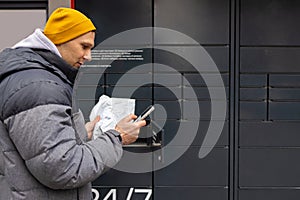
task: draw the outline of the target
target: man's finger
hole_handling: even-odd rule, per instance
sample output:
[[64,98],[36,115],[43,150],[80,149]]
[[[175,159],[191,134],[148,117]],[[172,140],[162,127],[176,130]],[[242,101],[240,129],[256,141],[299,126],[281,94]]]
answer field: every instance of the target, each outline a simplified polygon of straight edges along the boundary
[[134,122],[140,127],[145,126],[146,125],[146,121],[145,120],[141,120],[137,122]]

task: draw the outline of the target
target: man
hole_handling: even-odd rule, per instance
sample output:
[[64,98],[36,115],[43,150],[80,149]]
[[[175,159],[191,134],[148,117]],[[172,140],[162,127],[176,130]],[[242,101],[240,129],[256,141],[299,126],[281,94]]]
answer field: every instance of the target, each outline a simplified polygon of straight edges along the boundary
[[43,31],[38,29],[31,35],[15,45],[13,48],[9,48],[0,53],[0,144],[0,182],[2,189],[6,183],[8,191],[0,192],[0,199],[18,199],[41,200],[48,199],[57,200],[92,199],[91,182],[98,177],[107,169],[113,166],[120,160],[122,153],[122,144],[129,144],[137,140],[140,128],[147,123],[143,121],[133,123],[132,120],[136,118],[132,113],[120,121],[114,130],[109,130],[96,139],[91,140],[94,127],[99,117],[93,121],[85,124],[82,114],[72,103],[72,89],[77,71],[84,62],[91,59],[91,49],[93,48],[96,29],[90,19],[76,10],[67,8],[57,8],[49,18]]

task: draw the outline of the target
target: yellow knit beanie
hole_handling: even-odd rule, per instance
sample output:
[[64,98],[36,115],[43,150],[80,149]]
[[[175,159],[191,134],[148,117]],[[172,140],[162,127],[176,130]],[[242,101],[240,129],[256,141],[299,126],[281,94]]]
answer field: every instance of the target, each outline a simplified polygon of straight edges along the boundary
[[58,8],[52,13],[47,22],[44,29],[44,34],[55,44],[61,44],[71,40],[80,36],[88,32],[96,30],[96,29],[91,20],[85,16],[85,15],[78,11],[74,9],[68,8]]

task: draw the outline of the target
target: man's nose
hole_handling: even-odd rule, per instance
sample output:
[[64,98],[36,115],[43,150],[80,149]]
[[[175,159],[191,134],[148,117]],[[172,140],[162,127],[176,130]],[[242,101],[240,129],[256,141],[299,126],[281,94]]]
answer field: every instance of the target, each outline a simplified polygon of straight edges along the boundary
[[91,51],[87,51],[85,55],[84,54],[84,59],[88,61],[91,61],[92,59],[91,55]]

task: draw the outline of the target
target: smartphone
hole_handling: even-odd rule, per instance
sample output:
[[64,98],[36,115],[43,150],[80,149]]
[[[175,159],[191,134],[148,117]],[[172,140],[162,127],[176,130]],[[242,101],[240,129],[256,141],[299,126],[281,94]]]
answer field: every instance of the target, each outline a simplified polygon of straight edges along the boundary
[[150,116],[150,113],[154,111],[155,107],[152,105],[148,106],[138,117],[138,118],[133,121],[135,122],[139,122],[137,121],[144,120],[149,114]]

